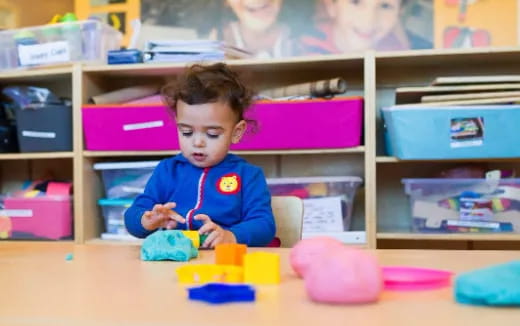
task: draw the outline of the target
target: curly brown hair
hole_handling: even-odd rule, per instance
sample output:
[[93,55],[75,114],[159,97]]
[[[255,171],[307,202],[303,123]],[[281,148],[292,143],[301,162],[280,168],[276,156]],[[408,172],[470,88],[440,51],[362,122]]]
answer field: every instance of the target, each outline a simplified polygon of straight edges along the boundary
[[176,81],[165,86],[161,91],[164,101],[176,113],[176,102],[180,100],[190,105],[219,102],[227,103],[236,115],[239,121],[244,119],[244,113],[252,103],[254,93],[251,88],[246,87],[243,81],[236,72],[232,71],[225,63],[217,63],[209,65],[195,64],[189,67],[178,77]]

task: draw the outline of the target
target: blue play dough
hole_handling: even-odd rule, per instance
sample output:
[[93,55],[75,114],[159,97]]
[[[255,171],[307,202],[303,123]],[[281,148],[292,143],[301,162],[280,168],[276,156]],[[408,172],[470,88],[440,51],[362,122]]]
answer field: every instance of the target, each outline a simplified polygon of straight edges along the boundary
[[509,306],[520,305],[520,261],[514,261],[509,263],[493,266],[473,271],[459,275],[456,279],[454,288],[456,301],[460,303],[476,305],[505,306]]
[[193,245],[191,240],[185,236],[181,231],[175,230],[169,230],[161,231],[161,230],[153,233],[146,238],[143,243],[141,249],[141,259],[145,261],[174,260],[172,261],[188,261],[189,259],[197,257],[198,251]]

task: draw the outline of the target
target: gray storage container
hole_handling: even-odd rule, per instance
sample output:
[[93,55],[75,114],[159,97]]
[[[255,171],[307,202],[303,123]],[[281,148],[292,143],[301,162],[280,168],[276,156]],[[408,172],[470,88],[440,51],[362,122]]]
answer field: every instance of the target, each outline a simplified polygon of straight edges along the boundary
[[43,107],[23,109],[18,108],[15,110],[16,114],[17,132],[20,150],[22,152],[38,152],[61,151],[72,151],[72,107],[67,105],[47,105]]

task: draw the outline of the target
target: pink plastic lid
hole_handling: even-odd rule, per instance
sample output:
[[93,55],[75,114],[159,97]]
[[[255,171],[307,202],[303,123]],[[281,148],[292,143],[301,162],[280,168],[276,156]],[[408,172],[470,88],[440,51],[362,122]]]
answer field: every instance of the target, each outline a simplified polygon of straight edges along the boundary
[[451,277],[453,273],[449,271],[435,269],[401,266],[387,266],[382,268],[383,272],[384,285],[386,290],[408,291],[417,290],[424,290],[442,288],[451,284]]

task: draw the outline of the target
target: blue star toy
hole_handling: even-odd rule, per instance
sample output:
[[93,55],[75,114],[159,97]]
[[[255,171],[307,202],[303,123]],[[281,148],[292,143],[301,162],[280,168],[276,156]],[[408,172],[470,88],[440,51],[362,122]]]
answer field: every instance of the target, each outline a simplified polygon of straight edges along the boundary
[[195,300],[202,301],[214,304],[218,304],[230,302],[248,302],[255,301],[255,289],[248,285],[237,285],[214,283],[209,283],[199,287],[193,287],[188,289],[188,298],[191,300]]

